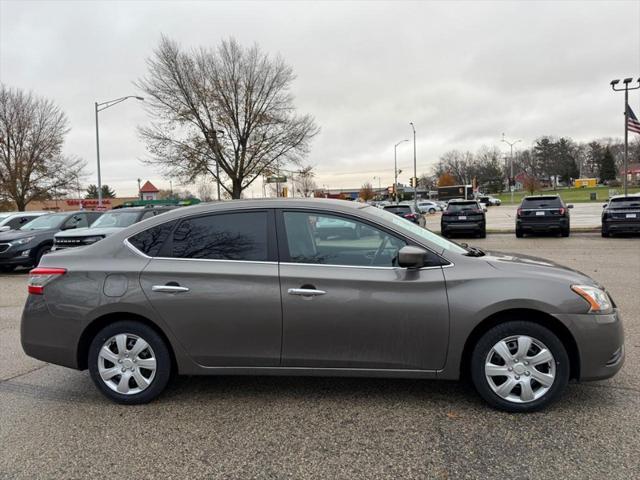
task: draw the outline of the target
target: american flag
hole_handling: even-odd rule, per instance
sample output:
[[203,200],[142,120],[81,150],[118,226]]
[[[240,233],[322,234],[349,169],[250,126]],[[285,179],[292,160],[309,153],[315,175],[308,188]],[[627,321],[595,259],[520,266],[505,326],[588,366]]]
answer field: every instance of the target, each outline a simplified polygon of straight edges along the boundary
[[628,119],[627,122],[627,126],[628,130],[640,134],[640,123],[629,105],[627,105],[627,115]]

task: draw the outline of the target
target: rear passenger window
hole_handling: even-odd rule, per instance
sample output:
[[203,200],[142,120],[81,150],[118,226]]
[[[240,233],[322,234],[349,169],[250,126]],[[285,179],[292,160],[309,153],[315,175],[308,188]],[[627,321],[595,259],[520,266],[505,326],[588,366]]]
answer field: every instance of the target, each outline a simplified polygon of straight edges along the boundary
[[268,217],[267,212],[245,212],[241,213],[211,215],[183,220],[174,231],[172,238],[172,249],[171,256],[177,258],[210,259],[260,261],[268,261]]
[[162,246],[169,236],[177,221],[172,221],[151,228],[137,234],[129,238],[128,241],[138,250],[151,257],[157,256]]

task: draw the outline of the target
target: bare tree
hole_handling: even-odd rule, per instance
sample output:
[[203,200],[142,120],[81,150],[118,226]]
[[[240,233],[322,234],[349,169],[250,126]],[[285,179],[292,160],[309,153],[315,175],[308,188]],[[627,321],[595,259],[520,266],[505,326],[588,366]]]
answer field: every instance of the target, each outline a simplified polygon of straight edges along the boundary
[[0,85],[0,191],[4,197],[14,203],[19,211],[23,211],[31,200],[42,198],[49,198],[54,192],[63,196],[68,188],[75,187],[76,179],[84,166],[84,162],[76,158],[64,157],[61,152],[65,134],[69,131],[67,116],[52,101],[15,89]]
[[197,184],[197,192],[200,200],[205,201],[209,201],[213,200],[213,192],[214,188],[209,178],[203,177]]
[[362,186],[359,193],[359,198],[366,202],[373,199],[375,197],[375,193],[371,184],[371,183],[367,182],[362,185]]
[[224,42],[216,49],[201,48],[185,52],[174,42],[163,36],[158,47],[147,61],[148,75],[136,83],[149,99],[147,107],[154,119],[150,125],[139,130],[152,157],[147,162],[161,166],[167,173],[191,184],[199,175],[210,174],[234,198],[240,198],[244,189],[250,186],[264,171],[277,162],[280,166],[297,162],[308,153],[310,141],[319,131],[312,116],[296,115],[289,90],[294,77],[292,69],[279,57],[271,58],[257,47],[243,48],[233,39]]
[[317,186],[314,180],[315,173],[313,171],[313,166],[308,166],[300,169],[294,177],[295,189],[296,193],[304,197],[313,197]]

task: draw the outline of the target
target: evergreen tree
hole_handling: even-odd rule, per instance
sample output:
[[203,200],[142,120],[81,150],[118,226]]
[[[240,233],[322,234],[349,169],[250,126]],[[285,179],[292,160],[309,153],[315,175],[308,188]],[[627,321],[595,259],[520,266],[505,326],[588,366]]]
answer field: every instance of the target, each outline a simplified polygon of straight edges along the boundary
[[609,180],[615,180],[617,175],[615,161],[613,156],[608,146],[607,147],[602,158],[599,170],[599,174],[600,182],[604,183]]
[[[88,186],[85,197],[87,199],[98,199],[98,189],[96,185],[92,184]],[[102,194],[102,198],[115,198],[116,194],[114,190],[112,190],[107,184],[101,186]]]

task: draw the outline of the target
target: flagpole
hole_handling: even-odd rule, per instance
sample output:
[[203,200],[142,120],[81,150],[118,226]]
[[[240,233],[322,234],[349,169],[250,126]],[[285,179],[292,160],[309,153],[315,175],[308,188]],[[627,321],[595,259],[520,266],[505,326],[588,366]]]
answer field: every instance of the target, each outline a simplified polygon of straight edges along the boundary
[[610,81],[610,85],[614,91],[620,91],[624,90],[625,94],[624,114],[625,128],[625,143],[623,165],[623,179],[624,195],[627,196],[628,190],[627,174],[628,168],[628,121],[629,117],[628,94],[629,90],[634,90],[640,88],[640,79],[638,79],[638,86],[630,88],[629,85],[633,80],[633,78],[626,78],[622,80],[625,88],[616,88],[616,84],[621,83],[619,79]]

